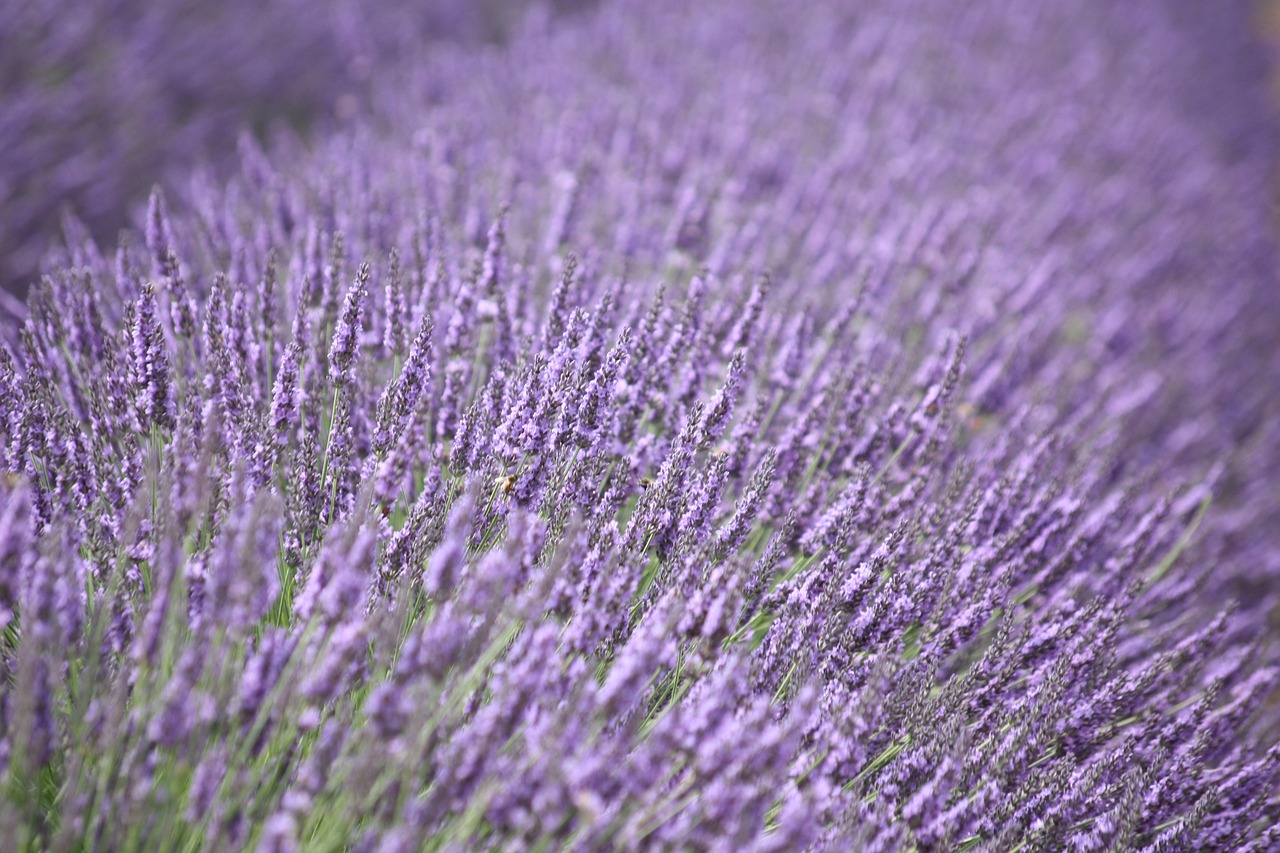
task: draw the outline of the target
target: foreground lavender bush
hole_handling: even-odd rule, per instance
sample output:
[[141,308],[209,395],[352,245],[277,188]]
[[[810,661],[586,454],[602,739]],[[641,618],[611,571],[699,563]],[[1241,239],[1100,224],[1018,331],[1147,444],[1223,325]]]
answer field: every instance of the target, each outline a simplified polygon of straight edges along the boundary
[[[1117,14],[1149,51],[1117,51],[1089,18],[992,2],[958,14],[927,3],[869,4],[857,15],[832,2],[795,21],[782,6],[623,4],[548,35],[533,21],[507,51],[403,68],[380,89],[378,120],[304,151],[243,145],[240,178],[154,192],[141,227],[112,251],[73,235],[32,297],[30,322],[0,354],[0,600],[4,610],[3,825],[19,846],[55,849],[1143,849],[1273,849],[1279,841],[1274,715],[1262,708],[1276,675],[1274,650],[1259,638],[1274,547],[1261,523],[1268,399],[1251,385],[1270,365],[1252,350],[1270,242],[1233,198],[1256,164],[1217,159],[1144,63],[1178,50],[1172,31]],[[991,32],[1056,36],[1046,59],[1008,47],[959,80],[897,63],[920,54],[944,68],[957,31],[979,46]],[[1056,123],[1036,93],[1079,73],[1071,124]],[[1009,74],[1028,86],[974,125],[971,109]],[[1223,602],[1226,582],[1262,592],[1244,609]],[[1244,376],[1215,376],[1209,356],[1250,367]],[[742,45],[729,73],[712,74],[730,43]],[[1094,87],[1098,61],[1124,85]],[[1045,68],[1087,46],[1081,66]]]

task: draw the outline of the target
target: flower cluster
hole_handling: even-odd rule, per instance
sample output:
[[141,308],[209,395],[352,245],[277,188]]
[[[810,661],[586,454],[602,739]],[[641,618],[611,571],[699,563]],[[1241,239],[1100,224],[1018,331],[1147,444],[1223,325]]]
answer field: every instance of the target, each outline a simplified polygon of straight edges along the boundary
[[112,248],[71,233],[32,293],[29,320],[0,344],[0,828],[23,849],[494,850],[1273,850],[1280,844],[1280,756],[1272,697],[1280,660],[1265,634],[1280,543],[1265,521],[1274,508],[1276,355],[1265,347],[1275,265],[1266,206],[1245,204],[1262,166],[1245,108],[1205,128],[1172,81],[1190,37],[1161,4],[815,0],[806,4],[618,0],[570,22],[532,15],[504,49],[388,64],[371,85],[370,118],[300,148],[243,145],[238,175],[157,188],[137,229]]

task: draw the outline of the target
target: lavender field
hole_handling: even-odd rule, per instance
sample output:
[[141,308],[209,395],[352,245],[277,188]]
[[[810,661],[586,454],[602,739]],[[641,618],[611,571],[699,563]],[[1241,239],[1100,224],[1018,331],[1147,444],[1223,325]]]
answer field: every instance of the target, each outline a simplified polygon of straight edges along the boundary
[[605,0],[592,4],[197,2],[1,3],[0,120],[0,277],[12,292],[0,335],[0,848],[18,851],[1274,851],[1280,849],[1280,295],[1267,56],[1245,3],[895,0]]

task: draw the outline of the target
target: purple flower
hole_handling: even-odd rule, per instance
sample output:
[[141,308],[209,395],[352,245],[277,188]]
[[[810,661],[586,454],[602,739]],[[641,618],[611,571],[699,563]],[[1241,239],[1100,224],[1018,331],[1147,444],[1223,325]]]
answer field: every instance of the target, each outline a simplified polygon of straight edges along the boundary
[[340,387],[350,383],[353,379],[352,372],[359,351],[365,300],[371,273],[369,264],[363,264],[346,295],[328,353],[329,375],[335,386]]
[[167,343],[158,316],[158,307],[153,285],[146,283],[137,301],[131,328],[130,354],[131,380],[136,398],[135,406],[139,423],[145,428],[155,427],[172,428],[176,414],[176,402]]

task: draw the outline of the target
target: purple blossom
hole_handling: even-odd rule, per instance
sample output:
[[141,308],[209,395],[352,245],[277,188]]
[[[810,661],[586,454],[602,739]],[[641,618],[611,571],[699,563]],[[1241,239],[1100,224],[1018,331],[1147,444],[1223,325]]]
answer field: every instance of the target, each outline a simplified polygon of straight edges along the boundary
[[352,381],[352,371],[359,351],[365,300],[371,273],[368,264],[363,264],[345,297],[333,336],[328,355],[329,375],[335,386],[341,387]]
[[130,334],[130,352],[131,380],[136,398],[136,410],[139,423],[145,427],[169,428],[173,426],[176,413],[176,402],[167,343],[159,320],[157,300],[152,285],[145,284],[136,304]]

